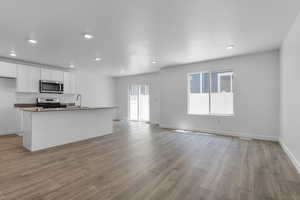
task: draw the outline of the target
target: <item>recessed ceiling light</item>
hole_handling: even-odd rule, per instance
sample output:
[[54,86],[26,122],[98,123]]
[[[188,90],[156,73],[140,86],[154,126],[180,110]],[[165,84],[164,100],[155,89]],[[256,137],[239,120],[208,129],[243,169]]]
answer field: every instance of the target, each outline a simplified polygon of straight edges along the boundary
[[37,44],[37,40],[31,39],[26,40],[31,44]]
[[75,68],[75,65],[74,64],[70,64],[69,68],[70,67],[71,68]]
[[93,38],[93,35],[86,33],[82,36],[84,36],[84,38],[88,40]]
[[156,61],[152,61],[152,64],[156,64],[157,62]]
[[236,46],[232,45],[229,45],[225,48],[228,50],[230,50],[234,48]]
[[16,51],[11,50],[13,51],[10,51],[9,55],[13,57],[16,57],[17,56],[15,52]]
[[95,60],[96,61],[100,61],[103,60],[99,57],[96,57]]

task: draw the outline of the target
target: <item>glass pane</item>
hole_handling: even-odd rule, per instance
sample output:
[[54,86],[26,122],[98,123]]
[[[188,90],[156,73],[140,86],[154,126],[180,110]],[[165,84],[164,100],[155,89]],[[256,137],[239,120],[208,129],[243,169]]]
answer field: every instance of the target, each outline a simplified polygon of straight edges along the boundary
[[189,106],[188,111],[189,109],[189,114],[209,114],[209,93],[205,93],[195,94],[190,93],[189,98]]
[[[195,74],[190,80],[190,86],[191,90],[189,94],[188,111],[189,114],[209,114],[209,96],[210,82],[210,78],[209,73],[201,73],[199,74]],[[201,86],[201,80],[202,82],[202,89]]]
[[131,87],[130,85],[129,92],[129,119],[132,120],[138,120],[138,85],[132,85]]
[[232,83],[232,74],[230,73],[221,73],[223,74],[219,74],[220,86],[220,92],[231,92],[232,88],[231,89]]
[[209,93],[210,87],[210,78],[209,73],[203,73],[202,76],[202,93]]
[[146,88],[145,89],[146,86],[145,85],[141,85],[140,88],[140,93],[141,95],[145,95],[146,91],[145,92]]
[[129,88],[128,96],[129,98],[129,118],[130,120],[149,121],[149,113],[150,115],[149,108],[149,86],[147,85],[131,85]]
[[200,86],[201,74],[194,74],[190,75],[189,79],[190,81],[190,93],[200,93]]
[[211,80],[212,78],[211,85],[211,89],[212,93],[218,92],[218,73],[216,72],[212,72],[211,75]]
[[142,121],[149,121],[149,86],[147,85],[141,85],[140,87],[139,104],[139,120]]
[[211,106],[211,114],[221,114],[228,115],[233,114],[233,101],[232,82],[233,72],[215,72],[213,73],[212,74],[212,81]]

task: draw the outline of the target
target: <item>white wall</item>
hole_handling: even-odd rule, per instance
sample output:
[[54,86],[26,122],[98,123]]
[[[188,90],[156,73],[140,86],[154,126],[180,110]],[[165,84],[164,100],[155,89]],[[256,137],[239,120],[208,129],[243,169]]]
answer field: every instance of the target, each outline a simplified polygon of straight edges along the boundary
[[[227,134],[254,137],[264,139],[278,140],[279,131],[279,51],[270,51],[268,52],[260,53],[217,60],[165,68],[160,71],[160,103],[160,125],[164,127],[194,130],[199,130]],[[209,116],[187,115],[187,73],[205,71],[208,70],[234,70],[234,116]]]
[[[130,84],[147,83],[150,85],[150,123],[158,123],[163,127],[198,130],[220,133],[252,137],[263,139],[277,140],[279,133],[279,50],[272,51],[205,62],[172,67],[163,68],[161,72],[116,78],[116,93],[117,105],[119,106],[118,115],[118,119],[128,119],[128,88]],[[225,70],[229,69],[233,70],[235,74],[234,83],[234,105],[235,115],[232,117],[226,116],[209,116],[187,115],[187,73],[209,70]]]
[[300,114],[300,92],[299,94],[300,79],[299,77],[300,71],[300,17],[299,15],[295,22],[282,45],[281,52],[281,65],[280,69],[281,79],[281,93],[280,97],[281,103],[280,117],[281,121],[280,125],[280,141],[283,147],[286,151],[294,163],[298,168],[300,174],[300,122],[299,118]]
[[0,78],[0,135],[6,134],[9,133],[13,133],[17,132],[18,128],[18,126],[16,126],[17,122],[17,116],[16,111],[14,107],[15,99],[16,84],[16,80],[14,79]]
[[155,124],[159,123],[160,113],[160,105],[159,98],[160,100],[159,79],[159,74],[158,72],[156,73],[152,73],[125,77],[115,78],[116,82],[116,93],[118,109],[117,118],[120,119],[128,119],[128,91],[129,85],[134,84],[149,84],[150,104],[150,122]]
[[104,76],[98,73],[94,73],[79,71],[77,71],[77,89],[79,94],[82,94],[82,105],[85,106],[114,106],[115,104],[115,83],[112,77]]

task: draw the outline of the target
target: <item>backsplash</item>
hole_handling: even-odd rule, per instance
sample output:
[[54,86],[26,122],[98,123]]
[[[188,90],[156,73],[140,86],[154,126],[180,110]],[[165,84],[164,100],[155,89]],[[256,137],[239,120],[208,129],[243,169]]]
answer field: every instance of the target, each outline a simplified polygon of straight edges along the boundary
[[21,103],[36,103],[36,98],[40,97],[53,98],[59,98],[60,102],[63,103],[74,103],[76,99],[76,95],[72,94],[54,94],[36,93],[16,93],[16,104]]

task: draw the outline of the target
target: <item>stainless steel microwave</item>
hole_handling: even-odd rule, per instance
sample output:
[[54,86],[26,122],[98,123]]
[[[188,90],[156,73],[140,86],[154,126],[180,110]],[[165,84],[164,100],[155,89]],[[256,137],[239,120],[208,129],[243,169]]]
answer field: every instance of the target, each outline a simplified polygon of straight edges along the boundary
[[62,82],[56,81],[41,80],[40,79],[39,84],[40,93],[48,93],[63,94],[64,88],[64,86]]

